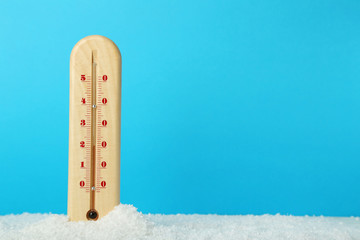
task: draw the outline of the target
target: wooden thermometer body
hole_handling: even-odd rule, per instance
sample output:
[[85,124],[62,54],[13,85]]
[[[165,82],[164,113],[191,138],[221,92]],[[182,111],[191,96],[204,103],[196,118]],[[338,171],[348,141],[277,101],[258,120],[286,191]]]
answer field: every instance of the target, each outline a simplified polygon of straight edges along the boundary
[[73,48],[70,59],[70,103],[69,126],[69,164],[68,187],[68,214],[70,221],[97,220],[105,215],[120,203],[120,129],[121,107],[121,56],[118,48],[110,39],[97,35],[82,38]]

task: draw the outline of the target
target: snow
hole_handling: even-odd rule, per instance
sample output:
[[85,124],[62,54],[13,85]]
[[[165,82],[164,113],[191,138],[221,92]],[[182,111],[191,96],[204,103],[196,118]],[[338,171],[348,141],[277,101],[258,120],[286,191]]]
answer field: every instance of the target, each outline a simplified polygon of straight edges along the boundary
[[275,215],[263,215],[259,216],[249,215],[228,216],[224,215],[185,215],[181,214],[173,215],[149,214],[141,214],[134,206],[120,204],[111,212],[98,221],[80,222],[69,222],[66,215],[56,214],[32,214],[26,213],[19,215],[12,215],[0,216],[0,240],[7,240],[42,240],[61,239],[68,240],[116,240],[178,240],[187,239],[195,240],[199,239],[236,240],[340,240],[360,240],[360,217],[306,217]]

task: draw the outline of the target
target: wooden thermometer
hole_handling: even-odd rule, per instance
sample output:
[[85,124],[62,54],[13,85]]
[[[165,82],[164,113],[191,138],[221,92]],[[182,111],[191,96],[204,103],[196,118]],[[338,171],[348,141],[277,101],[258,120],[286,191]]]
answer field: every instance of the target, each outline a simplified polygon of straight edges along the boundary
[[69,164],[68,187],[68,215],[71,221],[96,220],[105,215],[120,203],[120,128],[121,106],[121,56],[118,48],[110,39],[97,35],[82,38],[73,48],[70,59],[70,98],[69,131]]

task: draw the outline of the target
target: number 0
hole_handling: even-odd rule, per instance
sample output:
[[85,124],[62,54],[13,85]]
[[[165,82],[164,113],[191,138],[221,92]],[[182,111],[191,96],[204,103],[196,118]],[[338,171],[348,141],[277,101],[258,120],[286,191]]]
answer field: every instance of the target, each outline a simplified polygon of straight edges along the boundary
[[105,168],[107,164],[104,160],[102,163],[101,161],[101,165],[104,169]]
[[80,181],[80,187],[84,187],[85,186],[85,182],[84,181]]

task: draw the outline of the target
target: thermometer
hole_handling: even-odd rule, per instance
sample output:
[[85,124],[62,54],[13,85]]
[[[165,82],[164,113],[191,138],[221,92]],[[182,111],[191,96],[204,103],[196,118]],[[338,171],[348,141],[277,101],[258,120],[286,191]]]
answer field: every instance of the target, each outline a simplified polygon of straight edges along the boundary
[[68,187],[68,214],[70,221],[76,221],[97,220],[105,215],[120,203],[120,129],[121,107],[121,56],[118,48],[110,39],[97,35],[82,38],[73,48],[70,59],[70,97],[69,120],[69,164]]

